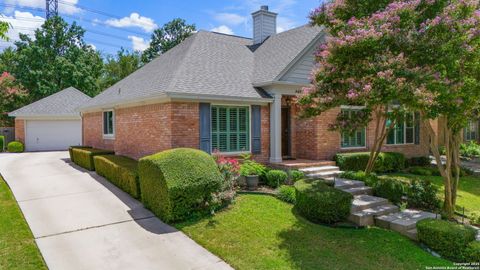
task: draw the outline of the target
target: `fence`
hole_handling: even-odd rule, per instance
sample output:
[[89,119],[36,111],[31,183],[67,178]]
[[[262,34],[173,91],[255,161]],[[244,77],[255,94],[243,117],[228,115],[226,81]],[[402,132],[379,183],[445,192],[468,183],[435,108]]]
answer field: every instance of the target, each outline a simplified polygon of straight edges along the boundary
[[[5,146],[10,142],[15,140],[15,131],[13,127],[0,127],[0,136],[4,136],[5,138]],[[0,151],[2,150],[4,149],[0,149]]]

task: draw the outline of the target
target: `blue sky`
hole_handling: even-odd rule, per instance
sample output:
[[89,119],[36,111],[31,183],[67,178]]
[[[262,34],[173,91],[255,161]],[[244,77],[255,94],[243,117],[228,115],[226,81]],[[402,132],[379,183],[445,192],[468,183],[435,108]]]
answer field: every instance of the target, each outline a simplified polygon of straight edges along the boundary
[[[189,23],[194,23],[198,29],[215,31],[249,37],[252,37],[251,13],[259,9],[260,5],[268,5],[271,11],[279,13],[277,24],[279,32],[286,30],[308,23],[307,17],[309,12],[320,4],[320,0],[208,0],[204,1],[182,0],[100,0],[59,0],[60,15],[70,22],[76,21],[87,30],[86,41],[94,46],[105,54],[114,53],[122,47],[129,50],[144,50],[148,44],[151,32],[174,18],[183,18]],[[8,34],[14,41],[18,36],[18,31],[30,34],[43,23],[44,17],[45,0],[0,0],[1,19],[9,21],[13,27]],[[4,48],[10,44],[4,42],[0,44],[0,48]]]

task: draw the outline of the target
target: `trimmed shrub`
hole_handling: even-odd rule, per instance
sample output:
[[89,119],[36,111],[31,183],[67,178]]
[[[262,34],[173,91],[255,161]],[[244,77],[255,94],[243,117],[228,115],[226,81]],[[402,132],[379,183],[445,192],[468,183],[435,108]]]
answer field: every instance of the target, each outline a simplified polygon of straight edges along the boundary
[[93,147],[87,146],[70,146],[69,149],[69,153],[70,159],[73,163],[74,162],[73,151],[71,151],[75,148],[82,149],[90,149]]
[[476,263],[480,262],[480,241],[474,241],[470,243],[469,243],[465,251],[465,262],[469,262],[471,263],[476,262]]
[[469,142],[461,144],[460,147],[460,155],[463,157],[470,158],[479,157],[480,155],[480,146],[477,142],[473,141],[469,141]]
[[[368,152],[361,152],[359,153],[340,153],[335,155],[335,159],[337,166],[339,166],[341,170],[348,171],[360,171],[365,170],[369,159],[370,153]],[[401,170],[405,168],[405,157],[402,153],[388,152],[384,152],[379,154],[375,164],[374,171],[383,173],[384,172],[392,172]]]
[[0,152],[4,151],[5,147],[5,138],[4,136],[0,136]]
[[475,240],[476,231],[473,228],[447,221],[432,219],[426,219],[418,222],[417,225],[418,236],[419,240],[444,257],[453,261],[460,262],[465,261],[465,251],[468,244]]
[[152,155],[140,159],[139,164],[140,188],[144,205],[148,208],[165,222],[170,222],[183,220],[193,215],[205,213],[209,209],[214,193],[219,192],[223,181],[222,176],[213,158],[205,152],[199,150],[184,148],[177,148]]
[[396,179],[392,178],[379,178],[377,182],[373,186],[373,191],[376,196],[388,199],[393,203],[396,204],[400,203],[405,192],[406,188],[404,183]]
[[407,192],[408,202],[408,206],[411,207],[422,209],[430,211],[434,211],[440,208],[441,200],[437,197],[438,187],[432,184],[432,182],[428,180],[412,179],[409,187]]
[[422,156],[420,157],[414,157],[407,159],[406,164],[407,162],[407,166],[428,166],[431,164],[431,160],[430,157],[426,156]]
[[368,186],[372,186],[378,181],[378,177],[373,173],[367,176],[364,171],[356,171],[358,172],[351,171],[347,171],[342,173],[341,172],[340,177],[343,178],[352,180],[356,180],[364,182]]
[[345,220],[348,217],[353,199],[353,195],[344,191],[330,187],[318,180],[300,180],[295,183],[296,195],[295,209],[303,216],[312,222],[330,224]]
[[94,156],[94,163],[96,172],[107,179],[115,185],[135,198],[140,198],[140,192],[138,176],[138,161],[127,157],[122,156],[108,155],[104,155],[100,156]]
[[288,179],[288,175],[285,171],[279,170],[271,170],[266,173],[267,185],[271,187],[275,188],[283,184],[285,184]]
[[293,186],[283,185],[279,187],[277,195],[277,198],[288,203],[295,204],[296,200],[295,188]]
[[24,152],[24,144],[21,142],[17,141],[13,141],[13,142],[8,143],[7,147],[7,151],[11,153],[20,153]]
[[82,167],[93,172],[95,169],[94,159],[93,161],[94,156],[103,155],[113,155],[114,153],[113,151],[100,149],[90,148],[73,148],[72,150],[72,154],[74,162],[81,167]]
[[290,173],[290,178],[293,183],[294,183],[300,180],[304,179],[305,175],[302,171],[296,170],[291,170]]

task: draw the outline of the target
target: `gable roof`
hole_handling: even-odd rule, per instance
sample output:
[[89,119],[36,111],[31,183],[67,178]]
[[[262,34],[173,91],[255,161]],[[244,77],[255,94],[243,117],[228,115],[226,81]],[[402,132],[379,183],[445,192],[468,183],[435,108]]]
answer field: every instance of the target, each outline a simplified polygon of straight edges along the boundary
[[[156,98],[180,96],[189,96],[193,98],[210,97],[214,96],[220,99],[265,100],[265,94],[259,89],[254,87],[254,83],[260,80],[267,79],[271,81],[287,67],[322,30],[318,27],[303,26],[272,36],[260,45],[253,45],[252,39],[212,32],[200,31],[188,38],[178,45],[107,89],[95,97],[80,109],[105,107],[137,101],[144,101]],[[281,58],[272,62],[272,58]]]
[[91,100],[91,98],[74,87],[70,87],[46,97],[9,113],[9,116],[16,117],[34,117],[43,116],[66,117],[71,117],[80,116],[78,108]]

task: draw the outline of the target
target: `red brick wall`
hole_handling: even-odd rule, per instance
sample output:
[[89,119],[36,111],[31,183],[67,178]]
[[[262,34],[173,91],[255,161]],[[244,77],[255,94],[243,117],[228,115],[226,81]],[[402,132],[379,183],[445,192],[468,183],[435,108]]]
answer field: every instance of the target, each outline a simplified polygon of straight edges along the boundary
[[102,129],[102,112],[88,113],[84,114],[83,119],[84,144],[99,148],[114,150],[119,155],[124,155],[138,159],[138,158],[172,148],[183,147],[199,148],[199,107],[198,103],[164,103],[162,104],[156,104],[118,109],[115,110],[115,139],[104,139]]
[[[339,132],[328,130],[329,124],[334,122],[341,108],[337,108],[328,111],[317,117],[310,119],[296,119],[295,125],[292,125],[292,133],[296,134],[297,141],[295,141],[296,149],[296,158],[312,159],[317,160],[331,160],[337,152],[355,152],[368,151],[374,142],[375,128],[375,122],[373,121],[367,126],[366,143],[367,147],[356,149],[343,149],[340,147],[341,143],[341,136]],[[404,153],[407,157],[420,156],[425,156],[429,154],[428,140],[426,132],[423,128],[420,131],[421,136],[419,145],[384,145],[381,151],[391,151]]]
[[15,119],[15,140],[20,142],[25,143],[25,120],[21,119]]

